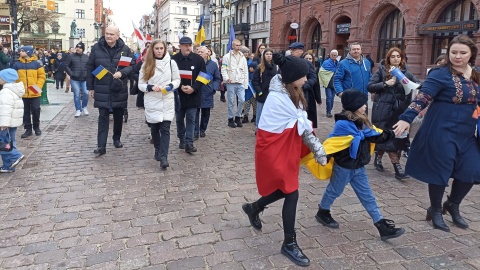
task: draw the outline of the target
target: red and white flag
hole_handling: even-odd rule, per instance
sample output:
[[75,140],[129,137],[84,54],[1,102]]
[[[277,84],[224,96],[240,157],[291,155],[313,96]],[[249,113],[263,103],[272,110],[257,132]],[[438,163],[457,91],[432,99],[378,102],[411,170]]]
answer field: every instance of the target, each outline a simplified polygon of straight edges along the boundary
[[179,70],[181,80],[182,79],[187,79],[192,80],[192,71],[190,70]]
[[152,40],[152,39],[151,35],[147,33],[146,38],[146,42],[151,42]]
[[134,29],[134,33],[137,39],[138,44],[141,52],[142,51],[143,51],[145,47],[146,40],[143,34],[135,25],[132,20],[132,24]]
[[119,61],[118,66],[124,67],[129,66],[131,65],[132,57],[122,56],[121,57]]
[[42,92],[42,90],[36,85],[32,85],[28,87],[29,90],[36,94],[41,94]]

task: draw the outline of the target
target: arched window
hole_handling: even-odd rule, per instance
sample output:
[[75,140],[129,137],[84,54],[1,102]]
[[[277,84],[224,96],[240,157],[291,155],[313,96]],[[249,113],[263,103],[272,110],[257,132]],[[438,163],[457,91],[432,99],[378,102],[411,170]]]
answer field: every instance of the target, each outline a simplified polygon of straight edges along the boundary
[[382,25],[380,29],[380,33],[378,43],[378,48],[377,61],[379,62],[384,59],[387,52],[391,47],[396,47],[404,49],[404,45],[403,38],[405,31],[405,23],[402,14],[399,9],[396,9],[387,16]]
[[[447,7],[441,14],[437,20],[437,23],[441,23],[461,21],[478,20],[478,15],[475,8],[474,4],[469,0],[458,0]],[[473,38],[473,31],[457,32],[440,33],[434,34],[433,39],[433,44],[432,57],[431,62],[433,63],[437,57],[442,54],[446,54],[448,45],[453,38],[459,34],[464,34],[468,35]]]
[[320,44],[321,38],[321,27],[319,23],[317,23],[317,24],[313,31],[311,41],[312,46],[313,54],[317,56],[317,57],[320,56],[319,51]]

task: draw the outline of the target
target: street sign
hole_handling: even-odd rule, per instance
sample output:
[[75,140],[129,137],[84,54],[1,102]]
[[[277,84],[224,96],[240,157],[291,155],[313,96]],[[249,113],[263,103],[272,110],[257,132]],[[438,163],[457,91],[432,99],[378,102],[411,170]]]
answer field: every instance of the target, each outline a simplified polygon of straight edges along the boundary
[[299,26],[299,24],[297,23],[291,23],[290,26],[292,29],[297,29]]

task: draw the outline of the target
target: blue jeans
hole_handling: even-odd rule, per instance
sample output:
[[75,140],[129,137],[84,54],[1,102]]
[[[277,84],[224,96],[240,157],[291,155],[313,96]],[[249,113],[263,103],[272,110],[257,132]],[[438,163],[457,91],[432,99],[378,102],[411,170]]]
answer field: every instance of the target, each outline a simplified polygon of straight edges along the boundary
[[368,181],[368,177],[364,166],[358,169],[347,169],[334,164],[331,178],[329,183],[320,202],[319,207],[326,210],[329,210],[334,201],[342,194],[347,184],[350,183],[358,198],[372,219],[375,224],[383,218],[381,214],[374,195],[371,189]]
[[[200,132],[205,132],[207,128],[209,121],[211,108],[198,108],[196,112],[195,123],[195,128],[194,132],[195,136],[199,135]],[[200,120],[200,116],[201,114],[201,118]]]
[[[82,111],[84,107],[87,107],[88,103],[88,99],[89,97],[88,92],[86,86],[86,81],[82,81],[70,80],[71,87],[74,94],[74,101],[75,107],[78,112],[78,110]],[[80,99],[80,90],[82,94],[82,98],[80,102]]]
[[[245,103],[245,88],[241,85],[243,84],[234,83],[232,84],[225,84],[227,89],[228,114],[228,119],[232,119],[234,116],[237,117],[241,117],[244,101]],[[238,97],[237,110],[235,114],[234,115],[235,95]]]
[[330,115],[333,108],[334,100],[336,92],[335,91],[333,88],[325,88],[326,98],[326,113]]
[[9,152],[6,152],[0,151],[1,158],[2,156],[3,166],[1,166],[5,169],[10,169],[11,165],[22,156],[22,154],[16,147],[16,142],[15,138],[17,129],[17,127],[8,127],[10,128],[4,130],[0,130],[0,141],[5,142],[9,142],[11,138],[13,145],[13,150]]
[[176,112],[177,135],[179,139],[181,144],[183,143],[187,146],[193,146],[193,139],[195,127],[195,119],[197,108],[189,108],[183,109],[179,108]]
[[258,126],[260,119],[261,114],[263,109],[264,103],[261,103],[257,101],[256,116],[256,126],[258,129]]

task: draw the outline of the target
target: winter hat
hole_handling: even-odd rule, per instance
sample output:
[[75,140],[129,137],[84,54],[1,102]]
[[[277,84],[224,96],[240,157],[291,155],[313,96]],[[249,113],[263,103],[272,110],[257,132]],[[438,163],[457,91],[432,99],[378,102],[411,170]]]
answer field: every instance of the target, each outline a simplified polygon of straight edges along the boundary
[[258,65],[259,64],[255,61],[252,61],[248,66],[248,68],[252,67],[253,69],[257,69]]
[[23,46],[19,49],[22,50],[27,53],[27,54],[30,58],[33,54],[34,50],[33,46]]
[[274,63],[279,66],[281,72],[282,80],[285,84],[291,83],[305,76],[309,73],[309,67],[307,62],[303,59],[297,57],[291,56],[285,56],[280,53],[274,53],[273,58]]
[[84,43],[81,42],[77,44],[76,47],[77,48],[81,48],[83,53],[84,50],[85,52],[85,47]]
[[364,105],[368,103],[368,98],[367,94],[363,93],[356,89],[348,89],[344,91],[343,90],[341,97],[341,102],[344,109],[348,111],[355,112]]
[[5,69],[0,71],[0,78],[7,83],[13,83],[18,80],[19,77],[17,71],[13,69],[9,68]]

